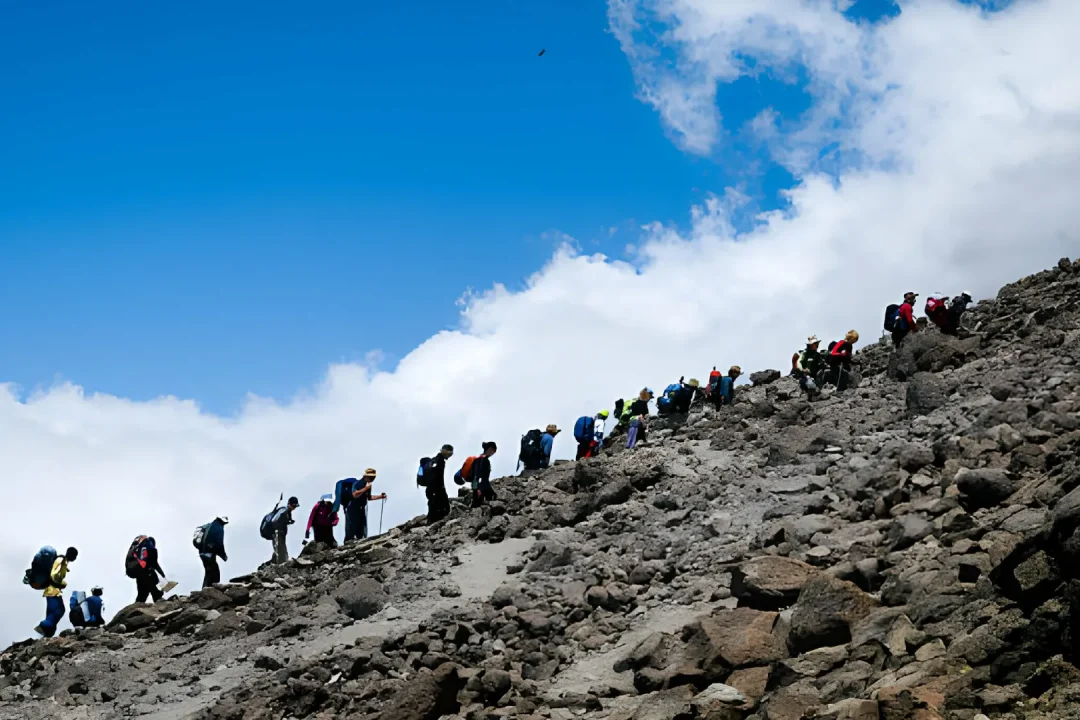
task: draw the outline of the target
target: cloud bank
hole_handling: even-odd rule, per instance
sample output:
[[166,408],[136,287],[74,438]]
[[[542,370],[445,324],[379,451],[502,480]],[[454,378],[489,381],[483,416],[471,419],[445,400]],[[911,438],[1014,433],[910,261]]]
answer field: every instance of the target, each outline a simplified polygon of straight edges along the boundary
[[[163,565],[186,590],[197,587],[202,571],[189,539],[194,528],[217,514],[228,515],[226,575],[247,572],[271,554],[256,525],[281,491],[303,500],[289,544],[296,554],[309,506],[339,478],[375,466],[388,499],[384,527],[424,511],[423,495],[413,483],[416,459],[451,441],[461,459],[487,438],[499,442],[496,471],[511,472],[521,432],[553,421],[565,427],[645,385],[661,386],[681,375],[704,377],[712,366],[781,367],[808,334],[834,338],[853,326],[872,342],[880,328],[882,308],[908,289],[989,295],[1001,284],[1077,252],[1080,209],[1073,196],[1080,180],[1080,78],[1070,67],[1071,29],[1080,25],[1080,4],[1066,0],[1020,1],[993,15],[949,0],[904,3],[897,19],[873,26],[852,24],[833,1],[610,0],[610,23],[649,101],[675,139],[690,152],[707,153],[725,140],[715,87],[766,67],[780,74],[805,66],[814,105],[804,118],[768,134],[771,150],[799,179],[786,210],[762,216],[753,230],[736,235],[730,219],[738,194],[723,194],[692,210],[687,230],[648,225],[630,262],[583,255],[565,245],[516,293],[498,285],[464,303],[459,330],[432,336],[389,371],[349,364],[331,366],[321,384],[285,405],[252,396],[234,418],[203,413],[195,402],[166,396],[148,403],[85,393],[71,383],[26,395],[10,385],[0,386],[0,468],[9,512],[3,525],[0,641],[26,637],[45,609],[41,596],[18,583],[33,552],[43,543],[83,550],[69,577],[74,590],[102,583],[110,611],[134,599],[134,584],[123,576],[122,555],[135,534],[153,533],[160,543]],[[568,433],[555,444],[559,457],[573,454]],[[829,147],[841,161],[823,169],[821,152]]]

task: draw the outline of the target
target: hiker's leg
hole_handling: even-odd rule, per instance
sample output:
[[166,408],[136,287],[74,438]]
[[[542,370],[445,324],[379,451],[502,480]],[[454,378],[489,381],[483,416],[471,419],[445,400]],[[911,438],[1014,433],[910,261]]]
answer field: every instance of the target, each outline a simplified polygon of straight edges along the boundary
[[286,539],[286,534],[281,531],[275,531],[273,542],[274,564],[283,564],[289,560]]
[[136,578],[137,592],[136,603],[145,603],[150,595],[150,590],[145,579],[145,575],[139,574]]
[[41,633],[46,637],[52,637],[55,633],[58,624],[63,617],[64,613],[63,599],[60,597],[48,597],[46,600],[46,612],[45,617],[39,626],[43,632]]
[[204,567],[204,575],[203,586],[204,588],[220,582],[220,569],[218,565],[216,556],[208,558],[202,556],[202,560]]

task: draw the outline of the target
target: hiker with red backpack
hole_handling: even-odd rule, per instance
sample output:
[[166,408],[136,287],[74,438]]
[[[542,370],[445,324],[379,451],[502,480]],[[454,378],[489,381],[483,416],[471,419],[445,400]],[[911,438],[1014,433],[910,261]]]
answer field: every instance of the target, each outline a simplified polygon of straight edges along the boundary
[[220,582],[220,569],[217,562],[218,557],[227,562],[227,556],[224,546],[224,527],[228,522],[228,517],[216,517],[213,521],[196,529],[193,538],[193,545],[199,552],[200,559],[204,568],[203,588]]
[[[129,548],[125,561],[126,575],[136,581],[137,595],[135,602],[144,604],[148,597],[152,597],[155,603],[163,598],[165,590],[158,587],[159,577],[165,578],[167,574],[161,569],[158,559],[158,552],[155,539],[149,536],[137,536]],[[169,583],[166,588],[176,587],[174,583]]]
[[967,291],[949,301],[942,295],[931,296],[927,301],[925,308],[926,316],[945,334],[954,336],[958,334],[961,319],[972,299]]
[[906,336],[910,333],[919,331],[919,327],[914,316],[913,306],[919,294],[910,291],[905,293],[903,302],[898,305],[889,305],[886,309],[884,324],[884,329],[891,333],[894,347],[898,348]]
[[575,460],[596,456],[602,446],[604,427],[609,414],[607,410],[601,410],[595,417],[583,416],[576,421],[574,428],[574,437],[578,444]]
[[448,516],[450,512],[450,505],[445,486],[445,474],[446,462],[453,456],[454,450],[452,445],[444,444],[438,453],[429,458],[422,458],[417,476],[417,485],[425,488],[425,493],[428,503],[427,522],[430,526]]
[[492,440],[482,443],[482,453],[474,458],[469,458],[459,474],[464,480],[470,482],[472,493],[472,507],[479,507],[485,503],[496,500],[497,496],[490,482],[490,478],[492,470],[490,459],[497,451],[497,445]]
[[25,573],[23,582],[34,589],[43,590],[43,596],[46,600],[46,616],[33,630],[45,638],[54,637],[58,623],[63,619],[65,613],[63,590],[67,587],[66,578],[70,563],[75,561],[79,554],[77,548],[69,547],[63,556],[59,556],[52,546],[43,546],[33,558],[31,566]]
[[338,514],[333,511],[334,494],[324,494],[313,507],[309,515],[309,519],[305,533],[305,543],[310,539],[312,530],[314,530],[314,539],[316,543],[322,543],[332,547],[338,547],[333,530],[339,522]]

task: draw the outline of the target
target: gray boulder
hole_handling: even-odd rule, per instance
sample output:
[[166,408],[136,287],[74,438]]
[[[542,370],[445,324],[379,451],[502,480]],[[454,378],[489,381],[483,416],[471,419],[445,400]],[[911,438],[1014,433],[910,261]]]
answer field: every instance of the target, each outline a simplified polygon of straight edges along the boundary
[[381,584],[371,578],[365,577],[357,577],[342,583],[334,593],[334,597],[343,612],[350,617],[356,620],[364,619],[377,613],[388,602],[388,597]]

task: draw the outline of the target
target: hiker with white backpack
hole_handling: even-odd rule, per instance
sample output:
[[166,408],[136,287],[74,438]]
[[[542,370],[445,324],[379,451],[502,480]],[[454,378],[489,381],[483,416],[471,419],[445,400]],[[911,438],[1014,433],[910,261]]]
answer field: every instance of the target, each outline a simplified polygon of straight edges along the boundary
[[224,527],[228,522],[228,517],[217,517],[215,520],[196,529],[193,538],[193,545],[197,549],[204,568],[203,588],[220,582],[220,569],[217,562],[218,556],[224,561],[228,560],[224,545]]

